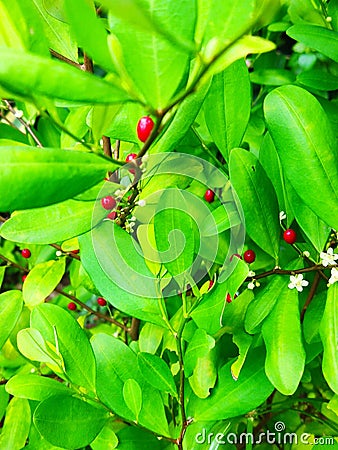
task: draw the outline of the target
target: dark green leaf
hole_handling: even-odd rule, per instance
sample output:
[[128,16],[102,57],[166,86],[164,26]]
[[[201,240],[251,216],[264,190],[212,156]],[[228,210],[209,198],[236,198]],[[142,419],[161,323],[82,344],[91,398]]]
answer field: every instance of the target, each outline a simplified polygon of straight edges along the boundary
[[119,431],[117,435],[119,440],[118,450],[123,450],[160,450],[163,448],[160,442],[156,437],[145,431],[139,428],[133,427],[126,427]]
[[108,414],[106,410],[92,405],[77,398],[69,396],[58,395],[50,397],[39,404],[34,413],[34,423],[38,430],[47,441],[54,445],[70,449],[85,447],[93,441],[103,427],[108,418]]
[[258,84],[274,86],[281,86],[279,85],[289,84],[293,82],[295,78],[294,74],[290,71],[282,69],[266,69],[260,70],[255,71],[250,74],[250,78],[251,82]]
[[10,91],[15,94],[31,98],[38,96],[49,96],[47,97],[82,103],[117,103],[131,99],[129,96],[120,86],[117,80],[111,78],[109,82],[61,62],[52,60],[17,50],[14,52],[11,50],[2,48],[0,51],[0,86]]
[[330,73],[323,70],[317,69],[313,69],[301,72],[297,77],[297,81],[302,84],[310,88],[315,89],[322,91],[330,91],[338,89],[338,77]]
[[155,388],[161,391],[166,392],[170,394],[175,397],[177,397],[177,392],[174,380],[169,368],[163,360],[157,356],[149,353],[141,352],[137,354],[137,359],[140,371],[144,377],[147,382]]
[[297,24],[293,26],[287,30],[287,34],[292,38],[296,40],[301,42],[309,47],[318,51],[329,57],[338,63],[338,32],[322,27],[315,25],[304,23],[306,24]]
[[91,153],[53,149],[17,146],[19,147],[1,147],[0,156],[0,164],[2,168],[2,174],[0,180],[0,211],[10,211],[44,206],[63,201],[74,196],[91,187],[103,179],[107,171],[113,170],[118,166]]
[[23,304],[23,299],[21,291],[17,290],[10,290],[5,292],[0,295],[0,321],[1,325],[0,332],[0,349],[1,349],[10,335],[14,327],[20,316],[22,310]]
[[[338,228],[338,211],[336,207],[338,199],[338,190],[336,181],[338,177],[338,157],[336,151],[336,141],[330,124],[327,117],[319,103],[310,93],[297,86],[284,86],[271,91],[265,99],[264,108],[266,121],[279,155],[285,176],[305,204],[326,223],[333,228]],[[321,201],[318,203],[318,191],[321,195]]]
[[253,154],[243,149],[238,148],[231,151],[230,158],[230,179],[239,198],[245,215],[247,232],[252,239],[267,253],[277,259],[279,250],[279,236],[280,232],[278,204],[275,192],[272,184],[258,160]]

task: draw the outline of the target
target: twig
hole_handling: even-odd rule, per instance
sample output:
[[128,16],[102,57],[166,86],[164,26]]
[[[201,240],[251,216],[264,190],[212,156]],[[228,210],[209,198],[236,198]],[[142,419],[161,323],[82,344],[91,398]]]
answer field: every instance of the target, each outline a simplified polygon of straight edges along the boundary
[[23,118],[19,116],[16,110],[12,106],[8,100],[4,99],[3,100],[3,101],[8,109],[14,116],[24,127],[33,139],[37,146],[39,147],[43,147],[42,143],[40,141],[28,123]]
[[[253,277],[249,277],[244,281],[249,281],[261,279],[272,275],[290,275],[306,273],[316,271],[319,273],[324,269],[330,269],[336,266],[329,266],[325,267],[321,265],[312,265],[314,266],[299,269],[291,270],[285,270],[276,268],[254,276]],[[324,274],[326,280],[328,279]]]
[[[112,152],[111,141],[109,137],[104,135],[102,136],[103,146],[103,151],[106,156],[110,158],[112,158]],[[116,159],[118,159],[117,157]],[[115,155],[114,156],[115,158]]]
[[114,157],[117,161],[119,158],[120,144],[120,140],[116,140],[115,144],[114,153]]
[[84,63],[83,70],[87,72],[92,73],[94,72],[93,62],[91,58],[85,53],[84,54]]
[[320,276],[319,272],[316,272],[316,273],[306,300],[304,305],[302,309],[300,318],[301,322],[303,322],[305,313],[313,298],[315,294],[319,284],[320,280]]
[[140,320],[136,318],[132,318],[131,326],[128,331],[129,334],[131,339],[134,341],[138,340],[139,336],[139,334]]
[[66,57],[61,54],[50,48],[49,50],[52,56],[59,60],[64,62],[75,67],[79,69],[81,69],[81,64],[70,59]]
[[81,259],[77,254],[72,252],[73,251],[66,251],[62,250],[61,246],[60,246],[56,244],[49,244],[49,245],[57,250],[63,252],[61,253],[65,254],[70,257],[74,259],[80,260]]

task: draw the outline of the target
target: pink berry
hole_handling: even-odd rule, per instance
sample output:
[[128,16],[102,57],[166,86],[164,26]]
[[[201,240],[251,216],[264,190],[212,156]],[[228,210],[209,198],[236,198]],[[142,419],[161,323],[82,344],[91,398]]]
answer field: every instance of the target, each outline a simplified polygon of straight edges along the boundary
[[283,235],[283,239],[284,239],[286,243],[290,244],[294,244],[296,241],[297,237],[296,232],[292,229],[288,229],[284,231]]
[[209,203],[212,203],[214,201],[215,193],[210,189],[206,190],[206,191],[204,195],[205,200]]
[[116,200],[111,196],[106,196],[101,199],[101,204],[103,208],[107,210],[111,210],[111,209],[115,208],[116,204]]
[[107,218],[112,219],[110,220],[115,220],[117,216],[117,212],[115,211],[110,212],[107,216]]
[[31,251],[28,249],[26,248],[22,250],[21,253],[23,257],[27,259],[31,257]]
[[149,137],[152,131],[154,126],[154,121],[148,116],[146,116],[141,118],[138,122],[137,127],[137,135],[139,139],[141,142],[145,142]]
[[131,153],[127,155],[126,160],[127,164],[129,162],[131,162],[137,158],[137,154],[135,153]]
[[78,310],[77,309],[77,305],[73,302],[69,302],[67,306],[69,310],[74,311]]
[[107,301],[103,298],[101,297],[100,296],[97,300],[98,305],[102,306],[106,306],[107,305]]
[[254,262],[256,258],[256,255],[254,251],[252,250],[246,250],[244,254],[244,261],[250,264]]

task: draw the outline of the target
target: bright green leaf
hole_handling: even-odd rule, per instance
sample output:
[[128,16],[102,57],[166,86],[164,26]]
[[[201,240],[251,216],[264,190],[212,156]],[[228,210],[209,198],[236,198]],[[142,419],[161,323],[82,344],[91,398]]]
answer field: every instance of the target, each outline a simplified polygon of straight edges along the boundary
[[42,401],[51,396],[60,394],[67,395],[71,395],[75,393],[64,384],[51,378],[31,374],[23,375],[18,374],[11,378],[6,384],[6,391],[12,395],[19,398],[24,398],[32,400]]
[[31,424],[31,412],[28,400],[17,398],[13,398],[10,402],[7,408],[6,415],[0,438],[0,448],[3,450],[20,450],[25,447]]
[[18,320],[20,316],[22,310],[23,304],[23,299],[21,291],[17,290],[11,290],[0,294],[0,321],[1,325],[0,332],[0,349],[1,349],[10,335]]
[[137,358],[140,372],[144,377],[147,382],[155,388],[161,391],[166,392],[170,394],[175,397],[177,397],[177,392],[174,380],[169,368],[163,360],[157,356],[149,353],[141,352],[137,354]]
[[136,421],[138,421],[139,416],[142,406],[142,391],[139,385],[135,379],[129,378],[124,382],[123,389],[123,397],[126,404],[136,417]]

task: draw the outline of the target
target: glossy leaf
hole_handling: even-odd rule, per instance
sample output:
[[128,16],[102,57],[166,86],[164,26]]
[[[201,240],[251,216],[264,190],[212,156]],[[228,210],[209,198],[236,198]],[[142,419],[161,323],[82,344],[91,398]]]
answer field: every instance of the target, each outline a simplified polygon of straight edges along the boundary
[[21,291],[17,290],[11,290],[0,294],[0,321],[1,325],[0,332],[0,349],[1,349],[10,335],[18,320],[20,316],[22,310],[23,304],[23,300]]
[[103,427],[108,418],[108,414],[106,410],[92,405],[77,398],[69,396],[57,395],[48,398],[39,404],[34,413],[34,423],[38,430],[47,441],[54,445],[63,447],[70,449],[84,447],[93,441]]
[[161,391],[166,392],[170,394],[175,397],[177,397],[177,392],[174,380],[169,368],[164,361],[164,360],[155,355],[149,353],[141,352],[137,354],[137,358],[139,369],[142,374],[147,382],[155,388]]
[[[134,248],[133,239],[130,235],[120,228],[105,221],[91,232],[79,237],[83,265],[100,292],[111,304],[120,310],[138,318],[160,325],[164,326],[158,302],[155,298],[148,298],[156,296],[154,277],[146,265],[144,260]],[[117,238],[113,240],[112,230],[117,233]],[[123,255],[119,253],[119,247],[123,248]],[[144,299],[139,294],[145,294]]]
[[64,275],[66,264],[65,258],[61,258],[55,261],[54,260],[41,263],[33,267],[33,268],[29,273],[23,285],[23,296],[26,306],[31,307],[31,308],[41,303],[52,293],[59,283]]
[[139,348],[141,352],[145,352],[155,354],[157,350],[161,343],[163,336],[164,332],[164,328],[154,324],[150,323],[145,323],[140,332],[139,339],[138,344],[139,342]]
[[0,438],[0,448],[4,450],[20,450],[25,446],[31,424],[31,412],[28,400],[17,398],[13,398],[9,404],[6,411],[6,415]]
[[338,32],[322,27],[316,25],[308,24],[296,24],[287,30],[287,34],[292,38],[303,43],[307,46],[320,52],[337,62],[338,62]]
[[204,104],[204,108],[206,123],[215,143],[225,159],[228,160],[229,153],[231,149],[240,145],[249,120],[251,103],[251,87],[247,68],[243,58],[232,64],[222,72],[214,76]]
[[278,86],[286,84],[289,84],[293,82],[295,78],[294,74],[290,71],[282,69],[266,69],[264,70],[256,70],[250,74],[250,78],[251,82],[258,84],[272,86]]
[[163,447],[160,442],[158,438],[143,430],[139,428],[133,427],[126,427],[119,431],[117,435],[119,440],[119,444],[118,446],[119,450],[148,450],[150,449],[155,450],[161,450]]
[[213,210],[210,215],[206,217],[202,224],[202,229],[200,230],[203,236],[212,236],[223,232],[242,223],[241,218],[235,205],[230,203],[226,205],[222,205]]
[[149,385],[142,376],[138,368],[136,354],[125,344],[121,341],[106,334],[96,334],[91,341],[94,350],[97,363],[97,392],[100,399],[114,412],[120,416],[130,421],[134,421],[135,417],[126,404],[123,395],[123,388],[124,384],[128,379],[132,378],[137,381],[142,391],[142,408],[140,412],[138,420],[141,425],[157,433],[168,436],[169,432],[164,410],[162,399],[160,393]]
[[95,391],[95,361],[94,354],[85,332],[76,321],[68,312],[56,305],[44,303],[33,309],[31,316],[31,326],[39,330],[47,342],[53,345],[59,352],[63,359],[66,374],[73,384],[84,387],[89,390]]
[[[78,45],[80,47],[99,65],[106,70],[115,72],[115,68],[110,53],[107,42],[107,33],[102,21],[97,17],[94,4],[95,3],[84,0],[64,0],[64,9],[72,31],[77,39]],[[78,14],[80,10],[82,14]]]
[[[269,130],[276,146],[286,178],[306,205],[325,222],[334,229],[338,227],[338,211],[336,207],[338,195],[338,190],[336,181],[338,177],[338,158],[335,151],[336,143],[332,129],[327,117],[319,103],[310,93],[297,86],[283,86],[269,93],[265,100],[264,107],[265,116]],[[318,192],[321,192],[321,202],[318,202]]]
[[142,392],[140,386],[135,379],[130,378],[126,380],[123,386],[123,397],[126,404],[128,408],[132,411],[136,418],[136,421],[138,421],[139,414],[141,410],[142,406]]
[[278,299],[273,309],[270,314],[264,322],[262,328],[262,333],[267,351],[267,355],[265,363],[265,368],[268,378],[278,391],[285,395],[292,395],[296,390],[303,374],[305,362],[305,353],[302,341],[302,337],[299,310],[297,291],[286,288],[280,294]]
[[118,445],[119,444],[118,439],[116,435],[109,424],[103,427],[103,428],[96,438],[91,444],[91,446],[92,450],[111,450],[115,449]]
[[2,169],[2,175],[0,181],[0,210],[5,211],[12,211],[18,209],[24,209],[44,206],[63,201],[76,195],[93,186],[103,179],[107,171],[113,170],[118,166],[93,154],[83,152],[69,151],[57,149],[41,149],[33,147],[1,147],[0,162]]
[[6,384],[6,391],[12,395],[19,398],[24,398],[38,401],[42,401],[51,396],[60,394],[67,395],[71,395],[75,393],[64,384],[51,378],[31,374],[23,375],[18,374],[11,378]]
[[320,324],[320,334],[324,349],[322,368],[324,376],[331,389],[338,395],[338,352],[337,348],[338,342],[338,330],[337,325],[338,317],[337,319],[338,311],[338,284],[336,283],[330,287],[328,291],[326,304],[322,320]]
[[215,385],[217,378],[217,370],[215,358],[215,352],[211,351],[205,355],[197,359],[197,362],[194,368],[193,373],[189,378],[189,383],[192,389],[196,396],[200,398],[206,398],[210,395],[210,391]]
[[306,309],[303,322],[303,331],[305,342],[310,344],[313,343],[320,342],[321,340],[319,333],[320,326],[323,316],[325,308],[327,294],[326,290],[316,294],[310,304]]
[[196,420],[223,420],[227,418],[238,416],[252,410],[266,400],[273,390],[273,386],[267,378],[264,369],[264,353],[260,347],[249,353],[238,380],[234,380],[231,374],[231,369],[232,361],[223,366],[219,371],[218,376],[218,382],[211,394],[207,399],[203,399],[192,398],[188,405],[188,414],[192,416]]
[[2,285],[4,279],[5,273],[7,266],[0,266],[0,289]]
[[267,253],[277,259],[279,250],[279,237],[280,229],[278,217],[278,204],[275,192],[272,184],[258,160],[253,154],[243,149],[233,149],[230,155],[230,179],[241,203],[245,215],[247,232],[252,239]]
[[188,378],[192,374],[193,370],[197,363],[198,359],[203,357],[209,353],[211,349],[215,347],[215,340],[210,336],[202,329],[198,328],[195,332],[186,350],[184,357],[185,374]]
[[0,85],[14,94],[30,98],[38,96],[46,96],[52,98],[81,103],[118,103],[130,99],[127,93],[121,89],[117,81],[111,80],[108,82],[64,63],[35,55],[19,51],[14,52],[10,50],[2,48],[0,51]]
[[322,91],[333,91],[338,89],[338,77],[330,73],[323,70],[317,69],[311,69],[313,70],[308,70],[300,73],[297,77],[297,81],[301,84],[313,89],[316,89]]
[[[64,241],[88,231],[107,215],[103,208],[101,217],[95,216],[93,223],[92,220],[92,213],[95,205],[95,201],[82,201],[70,199],[50,206],[15,212],[11,216],[2,226],[0,232],[1,236],[9,240],[20,243],[39,244],[46,244]],[[73,224],[69,228],[69,222]]]
[[185,274],[190,272],[194,257],[194,246],[195,248],[193,225],[191,217],[187,213],[187,208],[185,199],[178,189],[166,189],[161,196],[160,207],[154,218],[155,239],[161,260],[172,276],[184,277]]

